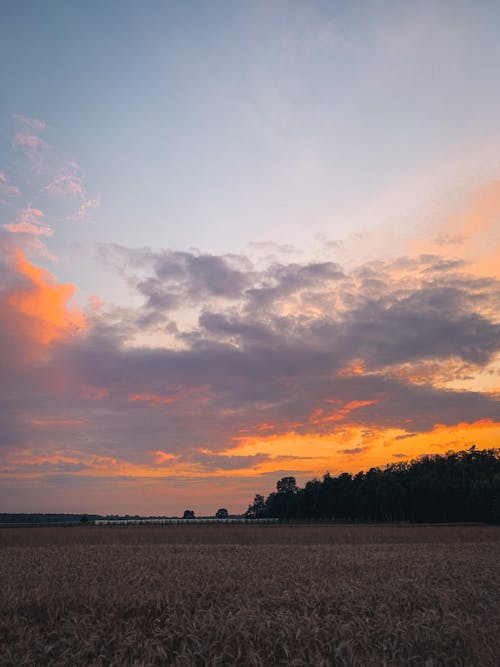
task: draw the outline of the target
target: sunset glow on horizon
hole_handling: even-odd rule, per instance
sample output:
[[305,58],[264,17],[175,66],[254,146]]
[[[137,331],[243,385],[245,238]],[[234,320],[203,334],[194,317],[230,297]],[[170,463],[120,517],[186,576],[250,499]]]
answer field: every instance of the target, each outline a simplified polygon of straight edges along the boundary
[[[313,478],[363,470],[455,449],[500,447],[500,139],[498,45],[489,27],[500,15],[497,8],[444,3],[349,8],[338,3],[183,4],[152,2],[147,13],[132,3],[96,6],[7,2],[0,44],[5,97],[0,110],[0,407],[0,502],[5,512],[70,512],[177,515],[190,506],[201,516],[223,507],[240,514],[257,493],[268,494],[281,476],[294,475],[300,485]],[[54,50],[37,59],[42,38],[54,39]]]

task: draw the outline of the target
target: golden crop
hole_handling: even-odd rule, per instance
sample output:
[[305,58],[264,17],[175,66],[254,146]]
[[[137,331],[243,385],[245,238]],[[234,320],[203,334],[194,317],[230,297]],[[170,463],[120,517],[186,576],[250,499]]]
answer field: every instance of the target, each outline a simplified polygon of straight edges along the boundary
[[500,528],[481,526],[442,527],[352,526],[238,526],[80,527],[0,529],[0,665],[256,665],[374,665],[444,665],[499,666],[500,658]]

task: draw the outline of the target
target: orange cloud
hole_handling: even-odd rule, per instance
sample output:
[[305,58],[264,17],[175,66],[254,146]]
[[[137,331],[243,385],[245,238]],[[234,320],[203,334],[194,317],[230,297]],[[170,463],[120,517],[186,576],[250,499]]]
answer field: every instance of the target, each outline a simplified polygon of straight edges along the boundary
[[42,418],[40,419],[33,419],[29,420],[29,423],[34,426],[43,427],[52,427],[56,426],[60,427],[71,426],[77,426],[83,424],[84,420],[80,419],[62,418]]
[[194,403],[201,404],[206,403],[209,399],[207,393],[209,389],[205,386],[190,386],[185,387],[166,387],[165,389],[171,393],[166,394],[148,393],[143,393],[131,394],[127,397],[129,402],[144,402],[154,406],[165,405],[182,400],[189,400]]
[[[378,400],[354,400],[347,403],[341,408],[331,413],[325,413],[325,410],[321,408],[314,410],[308,422],[314,424],[338,421],[344,421],[352,411],[363,407],[376,404]],[[338,403],[336,399],[332,401],[327,399],[326,402],[331,403]]]
[[175,402],[177,399],[177,397],[171,396],[164,396],[156,394],[150,393],[152,394],[132,394],[128,396],[128,402],[145,402],[154,405],[169,404]]
[[176,455],[170,454],[161,450],[156,450],[154,453],[154,460],[156,464],[162,464],[169,461],[175,460],[178,458]]
[[[235,445],[220,453],[229,456],[251,456],[261,452],[271,457],[259,467],[258,473],[247,471],[249,475],[276,471],[277,475],[283,468],[283,461],[280,457],[287,456],[287,469],[297,471],[307,471],[307,478],[323,475],[327,471],[336,474],[343,471],[354,472],[376,466],[384,466],[392,460],[411,459],[425,454],[440,453],[450,450],[462,450],[475,443],[480,449],[489,447],[500,438],[500,422],[489,420],[480,420],[470,423],[458,423],[454,425],[444,425],[436,424],[432,430],[424,432],[407,432],[399,428],[367,429],[361,426],[353,425],[323,434],[303,434],[292,431],[266,436],[257,433],[253,436],[238,437],[233,439]],[[401,440],[404,440],[404,456],[401,455]],[[393,447],[396,453],[390,452]]]
[[17,271],[24,279],[24,284],[15,288],[8,298],[7,303],[15,310],[31,319],[31,333],[34,339],[41,344],[46,345],[64,336],[84,328],[86,324],[83,314],[76,308],[69,306],[76,289],[72,284],[57,284],[50,273],[44,269],[36,267],[27,260],[22,251],[16,250],[14,265]]
[[362,359],[355,359],[343,369],[339,370],[337,374],[341,377],[350,377],[358,375],[363,375],[367,373],[367,370],[365,366],[365,361]]
[[3,225],[6,230],[12,233],[23,233],[32,234],[36,236],[52,236],[53,232],[52,228],[40,221],[44,218],[44,214],[40,209],[27,207],[20,212],[17,222]]
[[[324,473],[356,472],[429,454],[464,449],[475,443],[478,448],[489,447],[500,435],[500,423],[489,420],[482,420],[472,423],[461,423],[449,426],[437,425],[429,432],[415,433],[397,429],[368,430],[354,426],[327,434],[303,435],[292,431],[272,436],[259,436],[234,439],[235,446],[223,452],[213,453],[213,465],[209,470],[196,459],[184,460],[179,456],[159,449],[148,452],[148,460],[133,461],[81,451],[55,448],[51,451],[23,450],[8,458],[0,473],[0,478],[18,479],[42,479],[54,470],[82,479],[120,480],[114,488],[122,488],[120,513],[129,501],[129,485],[138,484],[157,485],[165,495],[162,502],[170,499],[164,485],[179,480],[197,479],[196,485],[187,488],[201,492],[204,506],[224,487],[224,498],[231,497],[233,504],[239,509],[258,492],[269,493],[275,486],[275,482],[287,472],[297,476],[300,485],[315,477],[322,477]],[[231,456],[237,461],[241,457],[241,466],[224,467]],[[148,495],[148,509],[140,510],[145,513],[158,511]],[[109,487],[102,499],[107,502]],[[54,423],[69,421],[53,418]],[[216,465],[218,455],[222,465]],[[37,420],[48,424],[49,420]]]

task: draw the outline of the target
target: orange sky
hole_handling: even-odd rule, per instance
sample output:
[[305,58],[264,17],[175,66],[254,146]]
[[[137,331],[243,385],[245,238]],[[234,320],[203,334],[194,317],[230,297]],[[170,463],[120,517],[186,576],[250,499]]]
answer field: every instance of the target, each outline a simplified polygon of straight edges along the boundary
[[[494,253],[491,243],[483,247],[487,263],[482,265],[479,237],[497,230],[500,211],[500,190],[496,181],[471,196],[464,212],[443,219],[441,233],[456,232],[461,239],[437,255],[437,242],[415,241],[408,259],[366,265],[355,270],[336,294],[339,277],[323,266],[308,264],[283,269],[263,291],[250,293],[264,299],[260,308],[237,316],[219,303],[219,315],[205,322],[206,350],[188,342],[179,349],[135,347],[107,323],[106,304],[91,302],[86,313],[74,303],[77,286],[59,283],[50,272],[27,259],[23,248],[9,253],[9,279],[2,292],[3,325],[10,337],[12,365],[6,364],[16,411],[12,442],[7,439],[0,475],[15,502],[5,510],[37,510],[37,497],[46,511],[178,513],[188,504],[202,514],[223,505],[240,512],[255,492],[269,493],[280,476],[293,473],[301,483],[325,473],[354,472],[431,453],[498,445],[500,433],[498,414],[498,312],[495,292],[499,264],[489,263]],[[470,321],[475,324],[468,335],[447,346],[434,338],[444,331],[465,333]],[[298,346],[287,363],[298,368],[281,367],[278,332],[284,346]],[[310,369],[327,352],[339,358],[324,375],[322,368]],[[427,406],[442,401],[443,423]],[[363,313],[364,328],[350,328],[359,311]],[[473,247],[475,262],[451,264],[451,258],[466,260]],[[339,306],[333,319],[328,311],[334,296]],[[331,326],[331,342],[320,329]],[[419,326],[431,310],[430,325]],[[395,329],[382,327],[391,316]],[[439,312],[434,301],[442,298],[446,297]],[[406,300],[416,305],[401,311]],[[278,331],[284,320],[289,328]],[[314,308],[302,307],[313,300]]]
[[[449,450],[500,445],[500,181],[492,176],[476,188],[460,187],[439,213],[395,237],[384,224],[352,237],[352,247],[325,241],[316,254],[264,243],[262,255],[151,248],[104,243],[91,246],[110,281],[97,280],[90,270],[72,273],[70,254],[75,259],[83,246],[57,245],[54,219],[79,225],[98,201],[87,194],[83,172],[74,161],[60,160],[49,177],[50,147],[38,136],[36,169],[26,170],[38,184],[30,198],[1,170],[0,189],[11,220],[0,229],[0,315],[2,427],[0,431],[0,503],[6,511],[29,511],[178,514],[190,505],[200,515],[224,506],[236,513],[245,509],[255,493],[270,493],[281,476],[295,475],[301,485],[315,476],[352,472]],[[40,120],[20,117],[34,138],[48,129]],[[52,217],[41,211],[50,197],[54,208]],[[356,255],[356,241],[371,250]],[[56,246],[69,256],[51,254]]]

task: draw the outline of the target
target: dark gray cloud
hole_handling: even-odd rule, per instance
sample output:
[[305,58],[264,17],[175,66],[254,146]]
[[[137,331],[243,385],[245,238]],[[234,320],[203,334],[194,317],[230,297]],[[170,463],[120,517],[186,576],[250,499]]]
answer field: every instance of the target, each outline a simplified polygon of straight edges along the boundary
[[498,349],[500,337],[500,325],[477,311],[470,289],[475,286],[472,279],[469,285],[458,287],[443,286],[436,284],[424,285],[417,290],[403,296],[391,293],[375,299],[371,298],[349,313],[344,320],[342,330],[342,345],[353,350],[359,350],[359,356],[365,359],[370,366],[378,367],[430,359],[449,359],[456,356],[464,361],[481,365],[487,363]]
[[[434,425],[499,418],[499,405],[492,395],[480,392],[448,390],[429,383],[409,383],[397,370],[404,365],[465,363],[476,371],[485,367],[500,349],[500,329],[497,321],[499,282],[466,275],[463,265],[434,257],[370,263],[348,273],[332,262],[275,264],[258,271],[243,257],[125,249],[114,246],[100,250],[110,264],[117,264],[145,301],[139,308],[115,308],[93,318],[86,333],[60,341],[41,359],[28,358],[29,340],[22,339],[22,323],[4,294],[0,338],[8,359],[2,358],[3,425],[1,441],[7,449],[28,442],[40,447],[71,446],[134,463],[152,459],[154,450],[166,451],[209,470],[255,465],[266,460],[264,454],[243,460],[217,455],[247,435],[276,435],[292,430],[302,435],[327,433],[351,423],[370,429],[398,427],[414,433],[431,429]],[[159,326],[169,327],[170,342],[152,347],[135,339]],[[50,418],[61,413],[74,420],[65,428],[36,428],[27,417]],[[359,358],[365,362],[365,373],[350,374],[344,370]],[[90,400],[81,387],[104,389],[100,399]],[[362,446],[339,451],[354,454]]]
[[[185,252],[165,250],[156,252],[146,248],[134,251],[114,244],[103,245],[98,248],[101,260],[128,277],[129,281],[145,299],[144,308],[149,311],[156,311],[162,313],[191,305],[196,305],[211,299],[219,299],[232,300],[241,298],[243,291],[251,285],[254,278],[251,262],[245,257],[231,254],[220,256],[191,252]],[[137,277],[135,271],[147,273],[142,277]]]
[[267,454],[262,453],[248,456],[231,456],[207,454],[196,452],[187,457],[190,462],[194,462],[204,470],[208,471],[225,470],[232,470],[253,468],[271,459]]
[[337,452],[342,454],[349,455],[356,455],[364,452],[371,448],[367,446],[361,446],[359,447],[349,448],[337,450]]
[[75,463],[64,461],[44,461],[40,463],[30,463],[24,461],[17,465],[12,465],[0,466],[0,475],[15,475],[19,473],[28,474],[43,474],[44,476],[62,473],[62,474],[80,472],[84,470],[88,470],[90,467],[82,462]]

